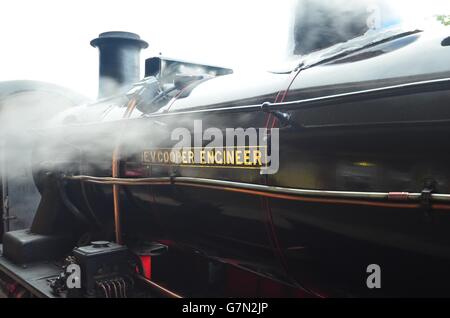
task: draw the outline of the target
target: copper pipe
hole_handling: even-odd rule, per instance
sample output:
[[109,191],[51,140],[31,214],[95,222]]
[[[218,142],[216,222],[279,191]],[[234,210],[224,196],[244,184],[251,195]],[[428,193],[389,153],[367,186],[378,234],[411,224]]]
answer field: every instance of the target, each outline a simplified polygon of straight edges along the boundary
[[119,196],[120,190],[119,185],[113,185],[113,197],[114,215],[115,233],[115,237],[116,243],[122,245],[122,234],[121,230],[120,211],[120,203]]
[[85,182],[97,184],[108,185],[115,185],[113,184],[122,185],[143,185],[141,186],[150,185],[168,185],[172,184],[171,179],[169,178],[157,178],[135,179],[114,178],[108,177],[103,177],[81,176],[66,176],[65,178],[69,180]]
[[[128,186],[155,185],[175,185],[220,190],[230,192],[241,193],[269,198],[296,201],[319,203],[342,204],[392,208],[401,208],[416,209],[421,207],[418,202],[421,198],[421,193],[402,193],[403,202],[393,201],[391,193],[366,192],[329,191],[313,190],[308,190],[276,187],[254,184],[248,184],[226,181],[184,177],[162,178],[125,179],[121,178],[106,178],[83,176],[68,177],[68,179],[101,184],[113,184]],[[437,202],[450,202],[450,194],[432,194],[432,199]],[[435,209],[442,210],[450,210],[450,205],[440,204],[436,203],[431,206]]]
[[184,298],[181,296],[171,291],[152,281],[138,274],[139,275],[136,275],[137,278],[146,284],[151,287],[162,295],[165,296],[169,298],[175,298],[179,299]]
[[[114,214],[115,234],[116,244],[122,244],[121,218],[120,203],[120,188],[118,184],[113,184],[113,198]],[[112,178],[120,178],[120,152],[121,142],[122,136],[119,136],[118,142],[113,152],[112,159]],[[126,110],[123,117],[125,119],[129,118],[136,107],[137,101],[134,97],[129,102]],[[125,123],[121,130],[122,134],[125,129]]]
[[216,189],[231,192],[240,193],[259,196],[275,199],[281,199],[295,201],[318,203],[342,204],[355,205],[372,206],[377,207],[400,208],[407,208],[414,209],[419,207],[419,204],[393,203],[374,202],[370,201],[362,200],[338,199],[316,198],[309,197],[297,196],[286,194],[281,194],[273,193],[251,190],[235,188],[214,186],[197,184],[189,183],[184,183],[179,186],[188,186],[200,188]]

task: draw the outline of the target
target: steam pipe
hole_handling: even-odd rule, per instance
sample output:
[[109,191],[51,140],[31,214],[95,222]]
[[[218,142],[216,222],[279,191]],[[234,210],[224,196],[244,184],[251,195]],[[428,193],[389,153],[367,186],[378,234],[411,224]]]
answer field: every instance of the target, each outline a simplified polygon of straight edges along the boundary
[[160,294],[169,298],[174,298],[179,299],[183,298],[182,296],[175,293],[150,280],[146,278],[141,275],[137,274],[136,277],[136,278],[140,280],[147,285],[156,291]]
[[[79,176],[66,176],[67,179],[75,181],[88,182],[96,184],[130,186],[155,185],[175,185],[219,189],[225,191],[237,192],[273,198],[277,198],[289,200],[337,203],[367,205],[373,205],[390,207],[419,208],[422,197],[422,193],[396,192],[361,192],[339,191],[314,190],[279,187],[219,180],[197,178],[191,177],[173,177],[151,178],[132,179],[103,177]],[[450,194],[443,194],[431,193],[431,199],[436,202],[450,204]],[[441,205],[433,207],[441,209],[450,209],[450,205]]]
[[[122,244],[121,224],[120,197],[120,189],[118,184],[113,184],[113,202],[114,212],[115,234],[116,244]],[[120,175],[120,155],[121,139],[121,135],[113,152],[112,159],[112,174],[113,178],[118,178]],[[138,101],[134,98],[129,101],[126,109],[123,118],[129,118],[136,107]],[[125,128],[125,122],[122,128],[122,132]]]

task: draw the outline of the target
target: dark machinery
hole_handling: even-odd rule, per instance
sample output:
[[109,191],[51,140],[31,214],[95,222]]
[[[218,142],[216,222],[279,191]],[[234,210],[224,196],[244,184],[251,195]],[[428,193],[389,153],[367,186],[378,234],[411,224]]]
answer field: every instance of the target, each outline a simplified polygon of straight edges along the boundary
[[[33,152],[34,178],[42,196],[31,230],[6,234],[0,266],[1,272],[36,296],[50,296],[67,293],[68,266],[75,264],[81,268],[81,288],[76,295],[90,297],[210,296],[315,297],[340,296],[449,296],[450,228],[450,174],[446,144],[449,137],[450,65],[449,31],[390,28],[371,31],[331,46],[308,48],[312,53],[299,57],[289,72],[262,72],[249,75],[233,74],[231,70],[158,57],[147,61],[146,77],[136,83],[128,83],[128,93],[109,96],[91,105],[72,109],[57,116],[52,127],[45,131],[45,142],[37,142]],[[225,148],[217,142],[231,128],[244,130],[244,145]],[[367,286],[368,269],[374,263],[382,269],[382,289],[372,289]],[[53,255],[28,252],[34,250],[50,251],[57,237],[62,249]],[[24,263],[41,274],[29,278],[18,265]],[[250,132],[256,128],[264,132],[251,144]],[[176,146],[181,140],[173,136],[186,136],[189,146]],[[58,265],[43,266],[50,260]],[[273,161],[263,161],[269,155]]]
[[[127,248],[113,243],[102,241],[97,241],[90,245],[79,247],[73,250],[73,256],[67,258],[63,273],[51,283],[51,287],[56,294],[62,294],[65,290],[72,297],[93,297],[116,298],[126,298],[133,289],[132,265],[130,262],[130,256]],[[79,277],[74,277],[73,283],[75,286],[79,278],[79,288],[71,288],[70,284],[71,274],[75,274],[79,268]]]

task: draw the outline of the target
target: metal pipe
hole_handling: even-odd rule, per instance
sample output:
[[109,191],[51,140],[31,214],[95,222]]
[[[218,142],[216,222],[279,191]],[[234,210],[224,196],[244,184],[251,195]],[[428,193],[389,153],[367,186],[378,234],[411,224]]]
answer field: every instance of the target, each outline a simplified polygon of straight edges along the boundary
[[137,278],[158,292],[162,295],[167,297],[170,298],[175,298],[179,299],[183,298],[182,296],[171,291],[152,281],[146,278],[141,275],[137,274],[136,277]]
[[293,107],[296,109],[306,109],[317,106],[318,103],[322,106],[335,105],[368,99],[381,98],[395,96],[400,94],[415,94],[422,92],[441,90],[450,90],[450,78],[443,78],[441,79],[437,79],[403,84],[384,87],[364,90],[360,91],[331,95],[308,99],[285,102],[277,103],[267,103],[266,106],[288,108]]
[[[121,220],[120,217],[120,191],[119,184],[113,182],[113,200],[114,212],[115,234],[116,244],[122,244]],[[112,177],[117,179],[120,175],[120,149],[122,140],[120,135],[119,139],[115,148],[113,152],[112,159]],[[123,117],[124,119],[129,118],[136,107],[138,101],[133,97],[128,103],[126,110]],[[121,130],[122,132],[125,130],[126,122],[124,122],[124,125]]]
[[[185,177],[140,178],[136,179],[83,176],[67,176],[66,178],[70,180],[100,184],[130,186],[159,185],[168,185],[216,187],[226,191],[238,191],[246,192],[250,194],[265,196],[275,195],[275,198],[288,199],[293,199],[290,197],[297,197],[301,200],[303,197],[306,202],[309,198],[332,199],[388,201],[394,204],[404,202],[419,202],[422,197],[422,193],[394,192],[363,192],[341,191],[315,190],[279,187],[219,180]],[[432,194],[432,200],[439,202],[450,203],[450,194]],[[412,205],[409,207],[417,207]]]

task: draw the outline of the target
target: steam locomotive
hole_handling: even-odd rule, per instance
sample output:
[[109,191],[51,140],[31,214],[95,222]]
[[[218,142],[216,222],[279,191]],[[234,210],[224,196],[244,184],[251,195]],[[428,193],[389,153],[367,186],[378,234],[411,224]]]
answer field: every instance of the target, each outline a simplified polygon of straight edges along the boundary
[[[230,69],[158,57],[147,59],[145,79],[139,80],[139,51],[148,45],[134,34],[119,32],[105,33],[91,43],[100,49],[100,99],[94,103],[72,108],[57,115],[33,150],[33,177],[42,197],[30,230],[12,231],[4,235],[0,271],[4,280],[40,297],[152,297],[157,293],[169,297],[215,296],[220,297],[313,297],[448,296],[450,253],[450,167],[446,143],[450,136],[450,35],[448,31],[391,28],[370,32],[297,57],[289,69],[240,75]],[[230,147],[217,142],[231,127],[244,133],[244,145]],[[68,288],[72,271],[77,265],[81,270],[81,288]],[[381,271],[381,286],[371,287],[369,283],[372,264]],[[263,132],[252,144],[250,133],[255,128]],[[177,146],[184,132],[190,146]]]

